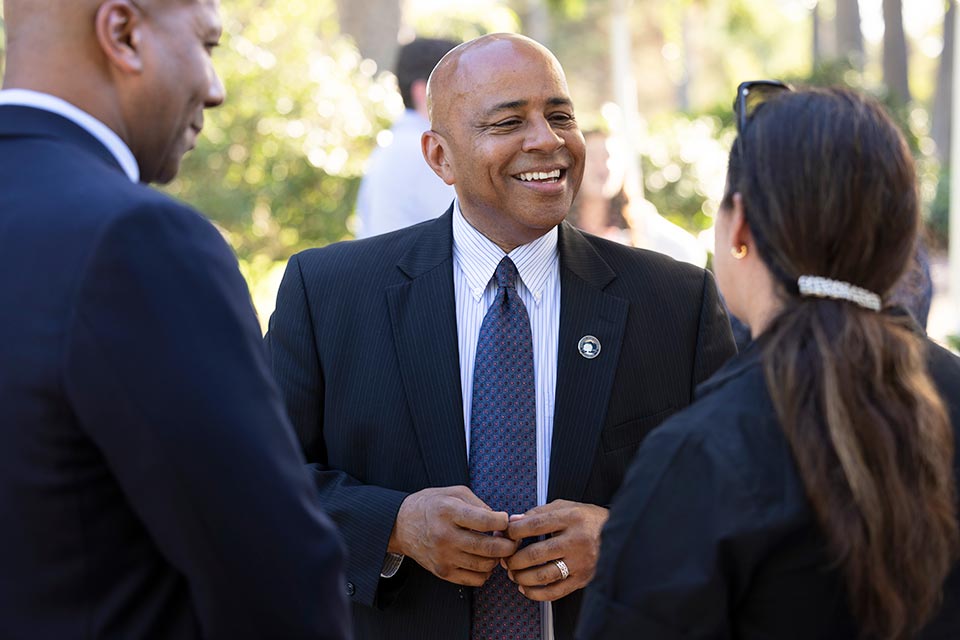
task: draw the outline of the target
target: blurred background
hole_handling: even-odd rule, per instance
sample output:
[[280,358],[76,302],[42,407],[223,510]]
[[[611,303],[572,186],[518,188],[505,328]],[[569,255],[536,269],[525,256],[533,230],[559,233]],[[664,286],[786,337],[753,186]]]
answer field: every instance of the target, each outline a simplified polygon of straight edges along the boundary
[[[209,113],[201,142],[185,161],[180,177],[166,189],[209,215],[235,249],[265,327],[287,257],[299,250],[352,238],[356,230],[355,203],[360,180],[372,148],[389,142],[389,125],[404,110],[392,70],[398,46],[420,35],[464,40],[493,31],[521,32],[551,47],[564,66],[583,130],[597,129],[619,140],[619,160],[646,205],[711,249],[710,230],[722,194],[727,152],[734,133],[731,105],[739,81],[772,77],[802,84],[845,84],[865,90],[883,99],[906,132],[917,159],[936,296],[928,327],[932,336],[946,343],[960,326],[954,307],[947,301],[950,133],[955,0],[277,0],[225,0],[222,5],[225,33],[214,60],[229,93],[226,105]],[[0,72],[4,40],[0,34]]]

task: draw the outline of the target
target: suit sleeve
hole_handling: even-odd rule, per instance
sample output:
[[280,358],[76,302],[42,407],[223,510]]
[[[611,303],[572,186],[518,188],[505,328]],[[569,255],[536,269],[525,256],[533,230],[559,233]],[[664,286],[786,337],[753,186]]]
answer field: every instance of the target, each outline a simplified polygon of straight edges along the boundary
[[723,364],[737,353],[736,346],[731,329],[729,320],[717,289],[714,277],[709,271],[704,270],[699,326],[694,358],[693,374],[694,378],[691,382],[692,389],[713,375]]
[[105,229],[84,271],[64,348],[64,386],[79,424],[100,449],[119,486],[160,551],[188,582],[199,624],[207,638],[346,638],[351,634],[345,592],[343,547],[330,520],[322,512],[272,378],[248,293],[233,256],[214,228],[193,211],[158,199],[122,216]]
[[[389,599],[382,589],[378,590],[388,542],[401,504],[408,493],[362,483],[342,470],[329,466],[324,437],[324,418],[325,388],[323,372],[314,336],[325,329],[316,325],[311,313],[299,260],[295,255],[289,262],[278,293],[277,303],[266,339],[275,375],[283,394],[286,405],[325,508],[339,527],[348,548],[347,578],[352,588],[352,601],[369,606],[386,606]],[[403,579],[399,577],[390,581],[395,583]]]
[[748,550],[742,554],[737,536],[742,522],[747,529],[755,526],[750,520],[761,520],[735,472],[694,438],[672,432],[668,423],[658,429],[644,442],[611,506],[610,517],[603,530],[596,573],[584,596],[576,637],[582,640],[612,640],[637,638],[722,640],[731,636],[728,608],[736,596],[731,591],[729,574],[752,553]]

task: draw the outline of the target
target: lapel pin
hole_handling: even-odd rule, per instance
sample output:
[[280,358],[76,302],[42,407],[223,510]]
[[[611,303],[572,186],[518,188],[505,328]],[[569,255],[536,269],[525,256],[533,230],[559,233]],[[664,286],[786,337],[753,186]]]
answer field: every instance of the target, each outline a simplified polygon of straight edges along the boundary
[[586,335],[579,340],[578,347],[579,352],[585,359],[593,359],[597,357],[601,350],[601,345],[598,339],[591,335]]

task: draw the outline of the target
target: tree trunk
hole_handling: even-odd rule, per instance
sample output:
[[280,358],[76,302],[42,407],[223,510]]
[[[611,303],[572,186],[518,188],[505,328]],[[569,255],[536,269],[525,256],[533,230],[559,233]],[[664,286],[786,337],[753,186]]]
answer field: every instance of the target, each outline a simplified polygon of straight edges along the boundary
[[379,70],[393,70],[398,47],[398,34],[401,26],[402,8],[402,0],[368,0],[364,2],[353,0],[337,0],[337,4],[341,33],[352,36],[362,56],[374,60]]
[[610,60],[613,89],[615,103],[620,107],[621,122],[619,129],[624,138],[628,155],[625,182],[639,197],[643,196],[643,184],[637,144],[641,135],[637,85],[633,65],[633,50],[629,16],[629,7],[632,0],[612,0],[609,20]]
[[680,110],[685,112],[690,110],[690,90],[692,83],[692,77],[695,72],[694,65],[695,64],[691,49],[691,39],[690,35],[691,27],[690,13],[691,8],[689,5],[682,10],[683,14],[681,20],[681,52],[683,68],[681,78],[677,88],[677,94],[678,106]]
[[936,90],[933,107],[931,135],[936,144],[938,157],[943,166],[948,166],[950,162],[950,150],[953,83],[953,65],[955,41],[955,23],[957,7],[956,0],[949,0],[943,24],[943,49],[941,54],[937,77]]
[[847,59],[854,68],[862,71],[864,63],[864,49],[858,0],[836,0],[836,39],[838,56]]
[[908,77],[908,68],[907,47],[902,18],[902,0],[883,0],[883,13],[885,28],[883,43],[883,76],[885,85],[893,98],[900,104],[908,103],[911,99]]
[[823,58],[822,35],[822,28],[819,11],[819,1],[813,5],[811,13],[812,21],[812,66],[815,71],[822,62]]
[[550,11],[545,0],[525,0],[522,10],[518,11],[521,22],[522,30],[524,34],[549,48],[551,47],[550,41],[552,33]]

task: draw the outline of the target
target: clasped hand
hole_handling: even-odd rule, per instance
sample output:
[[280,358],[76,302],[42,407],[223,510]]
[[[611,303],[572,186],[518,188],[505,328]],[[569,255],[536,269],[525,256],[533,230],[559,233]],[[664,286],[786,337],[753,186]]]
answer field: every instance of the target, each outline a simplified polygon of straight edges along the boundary
[[[523,594],[532,600],[553,601],[583,587],[592,579],[598,555],[600,532],[607,518],[607,510],[599,506],[560,500],[532,509],[525,514],[511,516],[505,512],[494,512],[466,486],[426,489],[408,496],[401,505],[387,551],[407,555],[440,578],[461,585],[480,587],[489,577],[499,562]],[[570,575],[564,580],[555,560],[563,560]],[[521,539],[544,537],[520,549]]]

